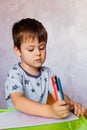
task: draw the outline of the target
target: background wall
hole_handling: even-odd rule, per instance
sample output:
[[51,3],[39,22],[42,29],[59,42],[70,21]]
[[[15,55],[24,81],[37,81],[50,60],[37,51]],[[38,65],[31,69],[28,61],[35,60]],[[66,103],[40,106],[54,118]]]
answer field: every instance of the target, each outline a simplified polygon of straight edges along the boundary
[[2,108],[6,107],[5,100],[4,85],[4,81],[7,73],[11,66],[19,60],[15,55],[12,49],[13,45],[11,31],[13,23],[21,19],[21,18],[25,18],[28,17],[37,19],[43,23],[47,30],[49,35],[47,47],[47,59],[45,63],[45,65],[50,67],[53,71],[53,72],[59,76],[60,76],[62,84],[64,90],[72,99],[81,102],[87,109],[87,0],[35,0],[0,0],[0,108]]

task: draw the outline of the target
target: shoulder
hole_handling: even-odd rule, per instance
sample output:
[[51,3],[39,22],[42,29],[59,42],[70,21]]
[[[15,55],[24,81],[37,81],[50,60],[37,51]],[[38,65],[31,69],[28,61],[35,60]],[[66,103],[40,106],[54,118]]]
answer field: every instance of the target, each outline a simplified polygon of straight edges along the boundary
[[23,71],[20,66],[19,63],[14,65],[13,65],[10,70],[9,70],[7,75],[10,76],[14,75],[15,76],[23,75],[22,74],[23,72],[21,71]]
[[19,71],[20,69],[20,68],[19,64],[14,64],[9,71],[10,72],[15,71]]
[[41,68],[41,72],[43,73],[47,73],[49,75],[53,73],[51,69],[49,67],[43,66]]

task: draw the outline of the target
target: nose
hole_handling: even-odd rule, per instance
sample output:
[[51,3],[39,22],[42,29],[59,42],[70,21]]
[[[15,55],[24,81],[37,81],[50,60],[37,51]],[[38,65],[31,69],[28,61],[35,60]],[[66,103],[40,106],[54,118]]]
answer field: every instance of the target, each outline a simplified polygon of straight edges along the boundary
[[41,52],[39,48],[37,48],[36,51],[36,55],[41,55]]

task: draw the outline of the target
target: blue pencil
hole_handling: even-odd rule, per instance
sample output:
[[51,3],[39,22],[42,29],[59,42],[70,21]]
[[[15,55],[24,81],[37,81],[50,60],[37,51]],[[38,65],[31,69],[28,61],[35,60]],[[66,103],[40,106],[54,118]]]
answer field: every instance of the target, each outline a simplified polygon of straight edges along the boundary
[[60,78],[56,78],[58,89],[60,93],[61,99],[62,100],[64,100],[64,96],[61,83]]

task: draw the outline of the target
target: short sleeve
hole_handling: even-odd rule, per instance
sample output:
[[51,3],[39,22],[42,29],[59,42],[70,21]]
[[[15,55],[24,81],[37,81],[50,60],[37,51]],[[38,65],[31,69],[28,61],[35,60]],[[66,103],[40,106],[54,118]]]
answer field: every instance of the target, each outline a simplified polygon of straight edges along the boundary
[[5,82],[5,86],[6,98],[7,100],[10,96],[10,94],[17,92],[23,93],[23,88],[22,81],[22,77],[21,73],[19,73],[17,69],[11,69],[8,74]]

